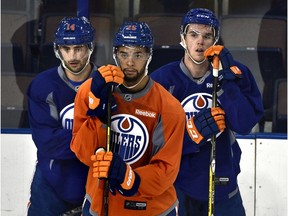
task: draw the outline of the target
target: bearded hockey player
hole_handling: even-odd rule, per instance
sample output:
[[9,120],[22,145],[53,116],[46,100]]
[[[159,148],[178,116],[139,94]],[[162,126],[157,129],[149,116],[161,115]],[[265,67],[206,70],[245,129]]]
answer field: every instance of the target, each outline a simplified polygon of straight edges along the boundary
[[[89,171],[86,189],[85,201],[83,207],[83,216],[95,216],[107,214],[104,208],[104,181],[108,181],[110,189],[108,196],[108,215],[135,215],[139,216],[176,215],[175,207],[178,203],[175,189],[173,184],[178,173],[179,169],[185,123],[185,115],[180,103],[160,85],[153,81],[148,75],[148,66],[152,56],[153,37],[147,23],[127,22],[121,26],[114,39],[114,59],[119,67],[111,65],[103,66],[93,73],[93,76],[80,87],[75,100],[75,113],[73,133],[73,139],[70,146],[79,159],[89,167]],[[112,101],[111,140],[111,151],[106,151],[106,144],[107,100],[107,92],[110,86],[115,88]]]

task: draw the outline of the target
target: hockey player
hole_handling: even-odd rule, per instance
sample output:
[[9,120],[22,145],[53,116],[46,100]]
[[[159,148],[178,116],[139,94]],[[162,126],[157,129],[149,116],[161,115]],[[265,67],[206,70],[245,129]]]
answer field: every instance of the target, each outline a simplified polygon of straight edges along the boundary
[[54,49],[56,57],[61,60],[61,65],[42,72],[34,79],[30,85],[27,93],[29,102],[29,118],[31,127],[32,137],[37,149],[37,162],[34,177],[31,186],[31,192],[30,203],[28,209],[28,216],[50,215],[53,216],[58,215],[82,205],[84,198],[88,167],[79,161],[71,150],[70,145],[72,136],[74,105],[74,99],[79,86],[90,76],[91,72],[98,69],[90,61],[90,57],[94,47],[93,43],[94,39],[94,29],[88,20],[84,17],[75,17],[73,18],[65,18],[60,22],[55,34]]
[[[175,96],[181,103],[186,115],[187,125],[194,127],[185,132],[180,171],[175,182],[179,203],[179,216],[198,216],[207,215],[208,201],[208,187],[211,146],[211,137],[217,134],[216,145],[216,166],[214,215],[229,216],[244,216],[245,212],[237,183],[237,176],[240,172],[240,164],[241,150],[235,138],[235,132],[243,135],[248,134],[253,127],[259,120],[263,114],[261,95],[254,79],[249,69],[244,65],[234,61],[229,51],[221,45],[214,46],[219,38],[219,22],[211,10],[199,8],[190,10],[183,18],[181,25],[181,44],[185,50],[184,57],[179,61],[173,62],[161,67],[151,74],[151,78],[161,84]],[[211,64],[205,57],[203,52],[208,49],[218,49],[221,66],[219,71],[218,92],[218,108],[212,108],[213,77]]]
[[[176,215],[175,207],[178,203],[175,189],[173,185],[179,170],[185,122],[185,114],[179,102],[160,85],[151,80],[148,75],[148,66],[152,56],[153,37],[147,23],[127,22],[121,26],[114,39],[113,51],[116,63],[119,67],[111,65],[103,66],[93,73],[93,78],[88,80],[80,87],[75,100],[75,112],[73,134],[71,147],[79,159],[89,167],[86,191],[86,197],[83,207],[83,216],[102,215],[104,211],[103,202],[104,178],[108,181],[110,189],[108,203],[108,215],[117,215],[121,216],[130,215],[144,216],[167,215]],[[111,151],[106,152],[106,134],[105,123],[107,119],[105,107],[107,103],[106,94],[107,90],[112,84],[115,88],[112,101],[111,140]]]

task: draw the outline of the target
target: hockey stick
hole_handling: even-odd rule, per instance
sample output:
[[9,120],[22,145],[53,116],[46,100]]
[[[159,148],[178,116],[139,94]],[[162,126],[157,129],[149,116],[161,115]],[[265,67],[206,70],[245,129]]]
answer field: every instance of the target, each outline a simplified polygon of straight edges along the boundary
[[108,89],[107,96],[108,100],[107,107],[107,121],[106,138],[106,144],[107,152],[111,150],[111,118],[112,102],[112,95],[114,90],[114,86],[112,86]]
[[[213,135],[211,139],[211,154],[210,158],[209,177],[209,193],[208,212],[208,216],[213,216],[214,214],[214,208],[215,188],[215,177],[216,157],[216,135]],[[219,62],[219,58],[216,54],[213,57],[213,85],[212,102],[212,106],[213,108],[217,106],[217,88],[218,82]]]
[[[112,100],[113,86],[110,86],[112,87],[108,89],[107,96],[108,100],[107,107],[107,120],[106,137],[106,150],[108,153],[111,149],[111,114],[112,104],[111,106]],[[107,179],[105,182],[104,200],[104,216],[108,216],[108,208],[109,190],[109,184]]]

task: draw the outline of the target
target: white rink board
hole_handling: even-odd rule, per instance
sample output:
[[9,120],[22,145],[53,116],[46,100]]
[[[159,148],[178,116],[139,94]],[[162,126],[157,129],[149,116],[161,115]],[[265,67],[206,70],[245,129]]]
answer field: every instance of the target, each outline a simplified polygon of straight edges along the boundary
[[27,206],[29,199],[30,186],[32,179],[34,171],[36,159],[36,148],[33,142],[30,134],[1,134],[1,216],[22,216],[27,215]]
[[255,203],[254,199],[255,185],[255,149],[256,143],[255,139],[237,139],[238,142],[242,151],[241,159],[240,164],[241,171],[239,175],[238,176],[238,180],[240,192],[242,197],[243,203],[245,210],[247,216],[253,216],[254,214]]
[[[246,216],[287,216],[287,179],[288,145],[287,140],[265,139],[253,140],[255,139],[238,139],[242,151],[241,166],[241,172],[239,175],[239,185],[246,211]],[[1,134],[1,216],[24,216],[28,212],[26,207],[29,199],[29,189],[34,171],[36,159],[36,149],[30,134]]]
[[256,168],[257,172],[256,181],[256,216],[288,216],[287,207],[287,177],[288,171],[287,173],[288,165],[287,167],[288,156],[287,152],[288,146],[287,140],[277,140],[257,139],[257,149]]

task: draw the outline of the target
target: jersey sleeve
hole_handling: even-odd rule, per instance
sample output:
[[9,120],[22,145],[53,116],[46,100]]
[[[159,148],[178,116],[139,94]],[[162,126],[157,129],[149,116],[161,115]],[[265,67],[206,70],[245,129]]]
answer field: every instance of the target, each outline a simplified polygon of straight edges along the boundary
[[79,89],[75,98],[74,107],[74,124],[72,134],[72,140],[70,144],[71,149],[76,155],[79,160],[88,166],[92,166],[91,155],[93,155],[98,147],[105,147],[106,139],[106,131],[102,123],[98,118],[94,117],[87,116],[86,114],[88,110],[88,105],[89,101],[88,94],[90,90],[91,82],[92,79],[89,79],[81,85]]
[[264,110],[262,102],[261,94],[257,86],[256,82],[249,69],[245,66],[239,63],[238,62],[238,66],[242,72],[243,76],[240,80],[227,82],[223,83],[222,88],[223,92],[219,94],[219,99],[223,108],[225,112],[226,118],[226,123],[229,128],[237,133],[244,135],[249,133],[253,127],[257,124],[263,115],[264,114]]
[[28,100],[28,111],[29,119],[31,130],[33,140],[37,148],[39,154],[40,154],[47,158],[60,159],[68,159],[75,158],[75,154],[71,151],[70,147],[71,135],[71,130],[65,129],[62,126],[57,110],[56,106],[53,100],[53,91],[47,93],[39,90],[41,90],[41,86],[39,86],[39,82],[34,80],[29,87],[27,92]]

